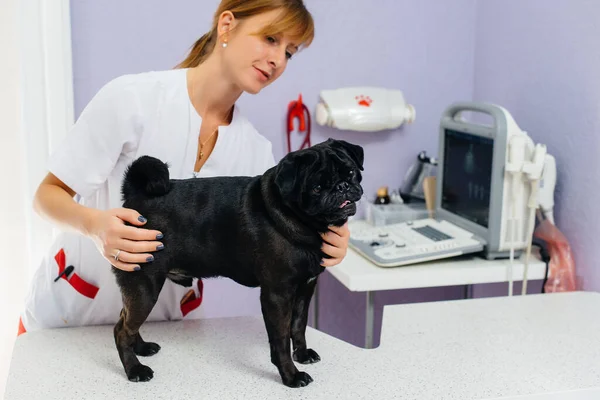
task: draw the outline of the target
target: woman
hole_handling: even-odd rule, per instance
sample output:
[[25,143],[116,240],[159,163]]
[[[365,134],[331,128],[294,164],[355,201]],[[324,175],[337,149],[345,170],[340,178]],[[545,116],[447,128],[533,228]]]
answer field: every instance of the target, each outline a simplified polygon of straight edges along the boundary
[[[34,202],[35,210],[62,230],[34,278],[20,325],[20,332],[53,327],[116,323],[121,307],[121,296],[108,264],[127,271],[137,270],[153,260],[153,253],[165,248],[160,241],[166,233],[142,228],[147,220],[135,210],[121,208],[120,185],[124,169],[140,155],[151,155],[169,163],[172,178],[181,178],[261,174],[275,164],[270,143],[240,114],[234,103],[244,91],[255,95],[282,75],[288,62],[301,46],[309,46],[313,38],[313,19],[300,0],[223,0],[215,14],[211,30],[195,43],[188,57],[174,70],[122,76],[106,84],[87,105],[66,140],[49,160],[49,172],[37,190]],[[202,281],[196,281],[192,290],[167,281],[148,321],[201,317]],[[244,305],[251,308],[242,312],[260,312],[257,292],[242,287],[228,280],[208,281],[206,301],[218,304],[220,315],[236,315]],[[346,254],[349,232],[344,228],[334,228],[324,236],[323,252],[331,257],[323,261],[324,267],[338,264]]]

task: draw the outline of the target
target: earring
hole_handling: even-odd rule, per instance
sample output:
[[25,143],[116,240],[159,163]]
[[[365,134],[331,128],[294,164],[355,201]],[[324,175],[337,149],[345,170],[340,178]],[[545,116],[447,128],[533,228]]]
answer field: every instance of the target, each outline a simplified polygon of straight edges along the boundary
[[[225,33],[224,36],[222,46],[224,48],[228,47],[227,46],[227,34]],[[228,30],[224,29],[225,32],[227,31]]]

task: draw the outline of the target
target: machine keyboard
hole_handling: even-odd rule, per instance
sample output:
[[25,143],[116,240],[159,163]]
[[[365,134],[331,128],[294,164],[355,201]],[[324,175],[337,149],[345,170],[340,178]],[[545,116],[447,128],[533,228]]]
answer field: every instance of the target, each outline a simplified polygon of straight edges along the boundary
[[412,229],[419,233],[436,242],[453,239],[453,237],[446,234],[428,225]]
[[355,225],[355,229],[351,229],[351,245],[359,250],[368,257],[377,257],[383,261],[419,259],[430,257],[435,254],[454,254],[461,249],[479,245],[479,242],[472,238],[472,234],[457,227],[431,220],[420,220],[413,222],[408,222],[383,226]]

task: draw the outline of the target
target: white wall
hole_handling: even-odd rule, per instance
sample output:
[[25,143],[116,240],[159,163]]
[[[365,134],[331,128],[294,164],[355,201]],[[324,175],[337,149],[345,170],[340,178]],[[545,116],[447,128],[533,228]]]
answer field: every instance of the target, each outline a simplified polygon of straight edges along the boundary
[[18,317],[23,301],[28,273],[26,265],[27,253],[26,249],[25,194],[23,156],[24,150],[21,142],[22,136],[20,118],[21,114],[19,93],[20,75],[17,8],[18,0],[3,0],[0,4],[0,52],[2,59],[0,67],[0,218],[0,393],[4,393],[7,374],[18,326]]

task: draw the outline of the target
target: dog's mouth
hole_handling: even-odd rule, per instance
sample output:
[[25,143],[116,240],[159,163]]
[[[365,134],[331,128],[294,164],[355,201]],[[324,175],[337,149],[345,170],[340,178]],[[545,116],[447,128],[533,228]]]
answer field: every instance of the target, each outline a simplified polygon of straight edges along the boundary
[[349,205],[353,203],[353,202],[349,200],[345,200],[339,207],[340,209],[344,208]]

